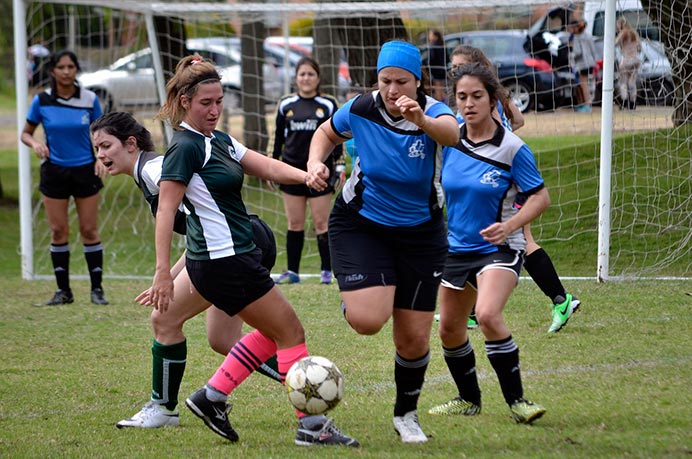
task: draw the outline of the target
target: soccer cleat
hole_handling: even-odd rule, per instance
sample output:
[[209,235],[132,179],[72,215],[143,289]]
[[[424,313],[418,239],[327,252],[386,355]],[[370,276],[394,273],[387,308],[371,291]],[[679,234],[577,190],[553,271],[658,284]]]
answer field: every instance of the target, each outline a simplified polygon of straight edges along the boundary
[[300,420],[295,440],[295,444],[301,446],[326,445],[339,445],[355,447],[361,446],[358,441],[343,433],[333,425],[333,419],[328,419],[321,415],[322,421],[311,426],[307,425],[306,418],[313,418],[313,416],[309,416]]
[[476,317],[475,312],[472,312],[468,320],[467,327],[467,329],[475,329],[479,327],[478,321]]
[[117,428],[131,427],[138,428],[156,428],[170,426],[179,426],[179,414],[177,409],[172,411],[167,409],[162,405],[150,401],[144,405],[141,411],[137,413],[130,418],[119,421],[116,425]]
[[321,278],[320,283],[323,284],[331,284],[333,279],[332,272],[328,270],[322,270],[321,273]]
[[74,302],[73,294],[72,294],[71,290],[67,290],[57,289],[52,298],[44,303],[44,305],[49,306],[59,305],[64,304],[69,304]]
[[577,304],[573,305],[574,303],[572,295],[566,293],[566,298],[560,295],[555,298],[552,310],[552,323],[547,333],[555,333],[561,330],[567,323],[573,312],[578,309],[580,303],[577,299]]
[[511,414],[513,418],[517,423],[530,424],[545,414],[546,410],[541,406],[527,400],[521,399],[510,405]]
[[236,442],[239,438],[237,433],[232,427],[228,419],[228,413],[232,407],[224,402],[213,402],[208,399],[206,395],[206,388],[202,387],[196,391],[186,399],[186,406],[197,416],[214,432],[232,442]]
[[416,411],[415,410],[407,413],[403,416],[394,416],[393,421],[394,427],[396,431],[400,436],[403,443],[423,443],[429,440],[422,430],[419,423]]
[[432,415],[459,415],[472,416],[480,414],[481,410],[481,406],[465,400],[460,397],[457,397],[443,404],[433,407],[427,412]]
[[300,278],[298,274],[290,270],[287,270],[278,277],[275,282],[277,284],[293,284],[300,283]]
[[102,305],[107,305],[110,303],[106,300],[105,295],[103,289],[100,287],[96,288],[91,290],[91,301],[93,304]]

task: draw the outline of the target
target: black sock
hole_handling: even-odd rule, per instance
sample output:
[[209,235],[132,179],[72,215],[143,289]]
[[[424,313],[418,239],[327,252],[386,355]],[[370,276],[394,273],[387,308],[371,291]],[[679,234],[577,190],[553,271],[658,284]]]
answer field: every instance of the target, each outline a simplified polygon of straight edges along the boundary
[[103,262],[103,247],[101,242],[90,244],[84,244],[84,253],[88,268],[91,284],[91,289],[99,288],[102,286]]
[[299,273],[300,265],[304,243],[305,233],[304,231],[294,231],[288,230],[286,236],[287,264],[288,270]]
[[321,261],[321,270],[325,271],[331,271],[331,261],[329,247],[328,232],[316,235],[318,250],[320,255]]
[[424,379],[430,357],[429,351],[423,356],[414,360],[406,360],[397,353],[395,359],[395,368],[396,400],[394,410],[394,416],[402,416],[409,412],[417,409],[417,404],[424,381]]
[[443,348],[443,354],[449,370],[455,382],[458,389],[459,395],[462,399],[481,406],[481,392],[478,384],[475,355],[469,339],[465,344],[456,348],[452,349]]
[[70,258],[69,243],[65,243],[63,244],[51,244],[50,249],[52,263],[58,289],[69,292],[70,291],[69,274],[69,262]]
[[563,286],[552,262],[550,258],[543,248],[540,248],[525,257],[524,267],[536,284],[549,299],[554,302],[557,296],[566,297],[566,292]]
[[510,334],[508,338],[502,340],[485,342],[487,356],[498,378],[505,401],[509,405],[523,398],[523,391],[520,372],[519,359],[519,351]]

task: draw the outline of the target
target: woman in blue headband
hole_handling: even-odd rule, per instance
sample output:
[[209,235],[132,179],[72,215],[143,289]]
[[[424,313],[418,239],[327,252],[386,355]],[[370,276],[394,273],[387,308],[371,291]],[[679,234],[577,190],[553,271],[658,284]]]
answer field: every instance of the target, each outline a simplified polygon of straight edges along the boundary
[[378,81],[376,90],[350,100],[315,132],[310,148],[307,185],[319,190],[327,186],[329,172],[322,162],[336,146],[353,138],[359,155],[352,172],[336,201],[329,220],[329,239],[333,271],[341,292],[344,316],[352,328],[361,335],[372,335],[380,331],[391,317],[393,321],[393,336],[396,352],[394,367],[396,397],[393,425],[404,443],[419,443],[427,441],[415,413],[429,359],[429,338],[447,246],[442,210],[443,204],[439,172],[440,164],[439,145],[453,146],[459,141],[459,128],[451,109],[423,92],[420,52],[414,45],[401,41],[391,41],[382,45],[377,62]]

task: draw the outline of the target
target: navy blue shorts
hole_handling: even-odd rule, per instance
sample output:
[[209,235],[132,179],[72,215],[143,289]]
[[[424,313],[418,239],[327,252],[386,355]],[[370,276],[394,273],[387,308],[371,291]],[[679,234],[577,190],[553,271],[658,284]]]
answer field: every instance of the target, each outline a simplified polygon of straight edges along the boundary
[[444,222],[441,213],[429,221],[417,226],[407,228],[383,226],[361,217],[338,198],[337,203],[332,211],[329,222],[329,243],[333,270],[341,291],[353,291],[374,286],[396,286],[394,307],[398,308],[423,311],[435,311],[439,285],[448,247]]
[[258,247],[254,251],[213,260],[193,260],[186,257],[186,268],[192,283],[202,297],[231,316],[235,315],[241,311],[248,305],[268,293],[275,285],[267,268],[262,265],[262,251]]
[[69,199],[70,195],[76,198],[85,198],[90,197],[98,193],[103,186],[103,182],[94,172],[94,163],[75,167],[65,167],[56,165],[47,160],[40,165],[40,178],[39,191],[46,197],[57,199]]
[[459,290],[463,290],[468,282],[475,289],[477,289],[477,276],[488,269],[505,269],[514,272],[518,280],[523,264],[523,258],[524,252],[520,250],[513,250],[505,246],[499,246],[497,252],[487,254],[471,253],[449,253],[445,265],[442,277],[442,285],[449,288]]

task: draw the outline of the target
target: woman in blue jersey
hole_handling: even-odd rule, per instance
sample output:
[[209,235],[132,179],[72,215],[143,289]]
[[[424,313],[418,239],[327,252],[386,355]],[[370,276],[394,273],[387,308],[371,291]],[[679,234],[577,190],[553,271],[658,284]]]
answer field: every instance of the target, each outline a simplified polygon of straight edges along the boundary
[[[306,172],[248,149],[230,136],[216,129],[223,107],[223,91],[219,74],[213,64],[196,55],[183,58],[178,64],[174,75],[167,84],[167,98],[157,117],[169,121],[176,130],[163,160],[156,224],[156,269],[148,303],[165,314],[174,297],[174,282],[171,273],[170,255],[175,216],[182,202],[186,209],[186,268],[192,284],[203,298],[231,316],[236,315],[255,330],[244,336],[231,350],[222,364],[206,385],[187,398],[185,405],[214,432],[230,441],[240,438],[229,422],[226,399],[261,363],[276,353],[279,372],[283,378],[293,363],[308,355],[303,327],[294,310],[270,276],[269,270],[261,264],[262,253],[253,241],[252,226],[242,198],[242,189],[245,174],[280,183],[294,184],[305,183]],[[324,416],[309,416],[296,411],[299,421],[295,444],[308,446],[319,444],[359,446],[357,441],[341,432]]]
[[[213,350],[223,355],[227,354],[235,343],[242,337],[242,319],[228,315],[205,300],[192,286],[185,267],[185,257],[181,256],[171,269],[174,284],[175,296],[165,314],[157,309],[152,309],[151,320],[154,336],[151,350],[152,356],[152,376],[151,399],[141,410],[131,417],[117,422],[116,427],[154,428],[179,425],[179,414],[177,409],[179,389],[186,366],[187,342],[182,327],[189,319],[206,310],[206,325],[208,341]],[[124,174],[132,177],[149,204],[155,216],[158,205],[159,185],[163,156],[154,152],[154,146],[149,131],[130,114],[123,112],[112,112],[97,119],[90,127],[97,157],[111,176]],[[255,244],[262,249],[262,265],[269,270],[273,268],[276,256],[276,246],[272,230],[258,216],[251,216]],[[274,357],[260,367],[258,371],[280,382],[276,366],[276,361]],[[185,212],[181,210],[177,213],[173,231],[182,235],[186,234]],[[142,304],[148,304],[150,292],[148,288],[135,299]]]
[[323,123],[313,137],[308,164],[308,186],[321,190],[327,187],[330,172],[322,162],[336,146],[353,138],[358,152],[355,167],[336,200],[329,222],[329,236],[334,272],[340,288],[345,318],[359,334],[374,335],[392,318],[396,352],[394,366],[396,397],[393,423],[404,443],[419,443],[428,441],[417,419],[417,405],[429,359],[429,338],[437,297],[439,282],[447,247],[443,217],[443,201],[439,180],[440,159],[438,146],[456,144],[459,136],[458,125],[449,107],[424,93],[419,50],[412,43],[392,41],[382,45],[377,62],[377,90],[358,96],[344,104],[328,122]]
[[[519,350],[501,314],[519,277],[525,248],[522,227],[540,215],[549,206],[549,196],[530,149],[518,137],[507,130],[491,115],[496,105],[500,84],[492,71],[480,63],[461,65],[451,73],[456,104],[465,121],[461,126],[459,144],[443,149],[442,181],[447,205],[449,251],[442,276],[440,295],[440,334],[445,360],[460,394],[449,402],[431,409],[430,414],[451,414],[474,415],[480,413],[482,400],[475,369],[475,357],[467,332],[467,321],[474,305],[485,340],[486,353],[497,376],[505,399],[516,422],[531,423],[545,412],[542,407],[525,399],[519,369]],[[519,211],[513,206],[515,197],[520,190],[527,194],[527,201]]]
[[[526,252],[523,266],[540,289],[552,302],[551,312],[552,322],[547,332],[552,333],[560,331],[567,323],[572,314],[577,311],[581,303],[579,299],[566,291],[548,253],[534,240],[529,223],[522,229],[526,240]],[[496,108],[493,112],[493,117],[501,122],[503,126],[514,132],[523,126],[525,122],[522,114],[518,107],[509,99],[505,89],[501,88]],[[495,72],[495,67],[480,49],[466,45],[459,45],[452,53],[452,70],[462,65],[476,62]],[[515,207],[520,208],[526,200],[525,193],[518,193],[515,202]],[[468,324],[469,328],[477,328],[477,323],[475,313],[471,313]],[[464,121],[459,110],[456,116],[460,123]]]
[[[310,57],[303,57],[297,62],[295,80],[298,92],[282,97],[277,106],[276,125],[273,138],[272,156],[305,171],[310,142],[318,126],[332,116],[338,107],[336,99],[320,93],[320,69],[318,63]],[[305,184],[291,185],[280,185],[287,219],[286,249],[287,259],[287,269],[277,278],[277,283],[300,283],[299,271],[305,236],[306,204],[310,207],[321,264],[321,272],[320,283],[331,284],[332,277],[328,238],[328,219],[336,183],[330,183],[325,190],[318,192],[309,189]],[[326,164],[332,173],[335,169],[335,159],[341,158],[341,146],[327,158]]]
[[[74,299],[69,280],[69,263],[70,257],[68,208],[70,196],[74,197],[79,223],[79,228],[90,278],[92,304],[108,305],[102,286],[103,252],[98,226],[99,191],[103,186],[102,179],[105,173],[100,163],[95,160],[89,133],[89,124],[103,114],[96,94],[76,84],[76,76],[80,69],[77,57],[72,51],[64,50],[52,55],[48,63],[51,87],[33,98],[21,136],[22,142],[34,150],[41,161],[41,168],[39,189],[43,195],[43,203],[51,231],[50,253],[57,285],[57,290],[46,305],[56,305],[72,303]],[[41,141],[34,136],[36,128],[41,124],[47,140]]]

